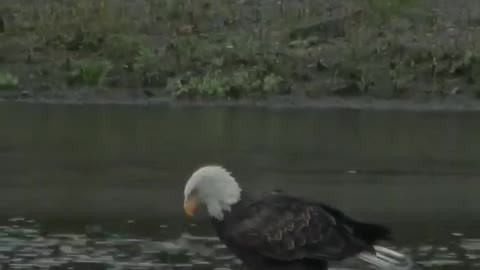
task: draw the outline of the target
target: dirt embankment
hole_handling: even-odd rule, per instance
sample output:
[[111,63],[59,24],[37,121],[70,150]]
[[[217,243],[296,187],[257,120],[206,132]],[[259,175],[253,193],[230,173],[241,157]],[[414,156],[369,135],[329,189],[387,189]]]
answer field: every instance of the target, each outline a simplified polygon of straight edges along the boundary
[[248,105],[310,106],[317,107],[366,107],[385,108],[391,107],[453,108],[472,109],[478,107],[480,96],[480,4],[475,1],[428,1],[373,0],[336,2],[323,0],[291,1],[183,1],[177,0],[161,1],[151,0],[129,1],[123,0],[77,1],[73,2],[48,0],[39,2],[6,0],[0,3],[0,99],[35,102],[150,103]]

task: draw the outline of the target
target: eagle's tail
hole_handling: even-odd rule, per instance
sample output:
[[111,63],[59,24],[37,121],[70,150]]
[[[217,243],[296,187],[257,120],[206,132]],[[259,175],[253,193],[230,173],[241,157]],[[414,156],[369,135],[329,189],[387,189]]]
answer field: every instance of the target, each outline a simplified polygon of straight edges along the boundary
[[375,266],[380,269],[399,270],[405,270],[416,269],[417,267],[413,261],[407,256],[391,249],[385,247],[379,246],[374,246],[375,254],[368,252],[363,252],[358,255],[358,258],[371,264]]

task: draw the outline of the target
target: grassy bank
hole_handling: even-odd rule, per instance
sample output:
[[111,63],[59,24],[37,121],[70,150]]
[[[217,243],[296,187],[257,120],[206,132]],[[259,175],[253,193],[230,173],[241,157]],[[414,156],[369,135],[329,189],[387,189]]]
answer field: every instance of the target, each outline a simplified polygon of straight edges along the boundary
[[134,1],[118,0],[80,0],[76,1],[52,0],[37,1],[23,0],[6,0],[0,3],[0,96],[6,98],[30,98],[34,97],[57,98],[70,97],[87,99],[96,97],[130,99],[158,97],[172,97],[176,99],[213,99],[217,100],[262,99],[278,96],[311,99],[318,99],[328,96],[365,96],[379,98],[411,98],[462,96],[480,99],[480,4],[441,1],[371,0],[334,2],[317,0],[281,1],[145,0]]

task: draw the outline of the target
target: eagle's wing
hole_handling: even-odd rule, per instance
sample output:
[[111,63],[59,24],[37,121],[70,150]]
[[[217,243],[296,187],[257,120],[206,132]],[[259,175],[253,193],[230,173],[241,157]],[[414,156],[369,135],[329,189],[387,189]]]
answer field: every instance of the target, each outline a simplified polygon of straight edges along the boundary
[[247,214],[235,224],[231,224],[230,237],[239,247],[251,249],[264,256],[278,260],[293,260],[305,258],[327,260],[339,260],[368,249],[370,245],[360,238],[356,237],[353,227],[348,224],[346,217],[339,211],[333,212],[319,204],[306,202],[293,198],[281,195],[272,195],[248,206]]

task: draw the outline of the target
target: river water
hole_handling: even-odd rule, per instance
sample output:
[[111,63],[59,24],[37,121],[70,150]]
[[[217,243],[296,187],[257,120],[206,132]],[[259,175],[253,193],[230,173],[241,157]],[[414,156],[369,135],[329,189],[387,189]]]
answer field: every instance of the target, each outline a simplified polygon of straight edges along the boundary
[[211,108],[174,108],[147,106],[1,104],[0,112],[0,261],[3,269],[238,269],[240,264],[216,239],[203,213],[193,218],[186,218],[182,210],[184,183],[193,170],[206,163],[219,163],[231,170],[243,188],[258,194],[278,188],[292,194],[333,204],[355,218],[382,223],[392,228],[395,240],[391,245],[428,269],[480,269],[480,128],[479,113],[457,112],[414,112],[384,111]]

